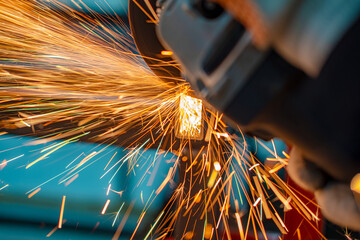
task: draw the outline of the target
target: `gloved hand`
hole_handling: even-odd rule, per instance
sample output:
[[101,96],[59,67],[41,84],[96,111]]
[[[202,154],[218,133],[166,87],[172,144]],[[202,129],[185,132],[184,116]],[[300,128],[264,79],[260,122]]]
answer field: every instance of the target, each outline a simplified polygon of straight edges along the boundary
[[[358,98],[354,97],[355,101],[345,101],[352,98],[347,96],[359,96],[356,92],[359,88],[357,84],[358,68],[359,51],[354,47],[358,45],[356,33],[360,32],[357,27],[348,32],[357,20],[360,14],[360,0],[350,0],[346,5],[336,0],[276,0],[272,1],[264,0],[213,0],[225,8],[253,34],[254,43],[262,47],[267,45],[274,49],[291,64],[299,68],[313,78],[316,83],[322,82],[327,87],[327,79],[336,84],[338,78],[340,87],[342,80],[348,84],[346,88],[340,88],[329,94],[331,99],[337,92],[342,93],[343,107],[351,105],[352,109],[351,113],[345,122],[348,132],[358,133],[357,124],[352,124],[358,122],[359,105],[351,103],[358,103]],[[313,192],[325,216],[331,221],[339,225],[360,231],[360,205],[356,201],[348,183],[332,180],[324,170],[317,167],[316,158],[311,162],[306,160],[297,149],[293,149],[288,168],[289,175],[302,187]],[[328,101],[326,106],[336,105],[340,114],[342,107],[335,102]],[[341,127],[335,126],[327,126],[329,131],[341,131]],[[352,139],[353,135],[344,133],[344,138]],[[347,91],[354,92],[354,95],[346,95]],[[309,111],[314,117],[317,111]],[[316,115],[318,120],[325,116]],[[335,145],[328,144],[330,148]],[[356,144],[358,138],[354,138]],[[354,171],[358,171],[356,166]],[[346,33],[346,39],[343,38]]]
[[307,190],[314,192],[316,200],[321,209],[324,216],[332,222],[341,226],[347,227],[353,230],[360,231],[360,202],[357,201],[349,185],[338,181],[331,181],[327,182],[327,176],[322,170],[312,163],[303,158],[301,153],[298,149],[293,148],[290,154],[290,158],[287,170],[290,176],[298,185]]

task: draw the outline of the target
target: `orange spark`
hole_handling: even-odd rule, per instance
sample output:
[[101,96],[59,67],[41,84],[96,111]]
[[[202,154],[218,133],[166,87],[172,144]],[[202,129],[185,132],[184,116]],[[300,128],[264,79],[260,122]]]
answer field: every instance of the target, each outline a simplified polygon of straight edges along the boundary
[[211,239],[213,234],[214,230],[213,226],[211,224],[207,224],[205,228],[204,235],[204,239]]
[[62,228],[63,220],[63,216],[65,204],[66,196],[64,195],[62,199],[62,202],[60,212],[59,220],[58,224],[58,228],[60,229]]
[[171,167],[168,172],[167,176],[166,177],[162,183],[156,191],[157,196],[160,193],[170,180],[172,175],[174,174],[174,169],[175,168]]
[[46,237],[50,237],[58,228],[58,226],[54,227],[46,236]]
[[[59,229],[58,226],[55,226],[46,236],[46,237],[50,237],[55,231]],[[65,219],[64,218],[63,223],[66,223],[68,221]]]
[[103,215],[104,215],[109,205],[110,201],[110,199],[108,199],[105,204],[101,213]]
[[109,184],[107,190],[106,195],[108,196],[111,189],[111,184]]
[[27,196],[29,197],[27,198],[31,198],[41,190],[41,188],[39,188],[37,189]]
[[0,165],[0,170],[3,170],[6,166],[7,164],[7,160],[3,160]]
[[261,164],[258,163],[254,165],[249,168],[249,171],[253,170],[253,169]]
[[97,222],[93,229],[92,228],[92,233],[96,231],[96,230],[100,224],[100,222]]
[[117,153],[116,151],[109,161],[105,167],[104,170],[106,170],[106,169],[115,156]]
[[215,171],[220,172],[221,170],[221,166],[219,162],[217,160],[215,163],[214,161],[214,165]]
[[192,231],[190,231],[186,233],[183,238],[187,240],[189,240],[193,238],[194,234],[194,232]]
[[174,52],[170,51],[163,50],[162,52],[161,50],[161,55],[166,56],[171,56],[174,54],[172,53]]
[[261,200],[260,196],[255,202],[254,201],[253,207],[256,207],[259,203]]
[[64,185],[67,186],[69,185],[75,180],[79,177],[79,174],[74,175],[71,179],[70,178],[67,182],[66,181]]

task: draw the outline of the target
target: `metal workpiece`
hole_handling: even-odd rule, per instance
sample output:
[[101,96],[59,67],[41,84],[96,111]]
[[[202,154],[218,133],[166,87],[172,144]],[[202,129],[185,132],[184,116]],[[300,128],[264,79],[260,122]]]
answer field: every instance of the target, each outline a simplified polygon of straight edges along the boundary
[[183,67],[182,71],[199,97],[204,99],[220,110],[224,110],[247,81],[249,76],[254,72],[266,55],[267,51],[262,51],[253,46],[251,36],[240,23],[235,20],[232,16],[225,11],[221,10],[220,6],[214,4],[207,1],[193,0],[174,0],[166,2],[161,12],[157,29],[159,37],[165,47],[174,52],[174,57]]

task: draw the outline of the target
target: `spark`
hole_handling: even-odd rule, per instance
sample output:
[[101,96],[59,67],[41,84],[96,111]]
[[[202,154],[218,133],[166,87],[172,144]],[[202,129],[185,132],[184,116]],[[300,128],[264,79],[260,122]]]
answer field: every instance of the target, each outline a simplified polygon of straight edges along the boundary
[[[138,153],[149,141],[150,140],[147,140],[139,147],[134,150],[129,152],[122,158],[106,171],[100,178],[101,179],[111,171],[116,166],[121,163],[122,163],[118,169],[119,170],[124,163],[129,159]],[[116,172],[110,180],[109,182],[111,182],[111,181],[117,172]]]
[[98,227],[99,227],[100,223],[101,222],[97,222],[91,232],[93,232],[91,233],[95,232]]
[[235,215],[237,223],[240,236],[240,238],[241,240],[245,239],[244,234],[243,226],[241,220],[240,214],[237,212],[236,211]]
[[171,56],[174,54],[172,53],[174,52],[170,51],[163,50],[162,52],[161,50],[161,55],[166,56]]
[[186,233],[183,238],[187,240],[189,240],[193,238],[194,234],[194,232],[192,231],[190,231]]
[[284,206],[287,210],[291,210],[292,208],[290,204],[289,203],[291,198],[289,196],[289,200],[286,199],[274,185],[266,176],[263,176],[263,178],[264,178],[267,185],[270,186],[271,190],[274,192],[277,197],[284,205]]
[[[79,135],[72,138],[68,139],[64,141],[58,142],[60,143],[53,144],[46,148],[40,151],[40,153],[43,153],[53,149],[67,142],[73,142],[82,137],[88,134],[89,133],[86,133]],[[28,145],[37,145],[36,141],[30,144]]]
[[60,230],[62,227],[63,221],[63,217],[65,204],[66,196],[64,195],[62,199],[61,207],[60,212],[58,224],[57,228],[58,227]]
[[65,183],[65,184],[63,185],[68,186],[79,177],[79,174],[77,174],[75,175],[66,182]]
[[192,208],[195,204],[200,202],[201,200],[201,195],[203,191],[204,190],[199,190],[199,191],[195,197],[192,203],[187,209],[183,215],[186,216],[192,209]]
[[271,139],[271,142],[273,146],[275,158],[278,158],[277,151],[275,145],[275,143],[273,139]]
[[164,213],[164,212],[163,210],[156,220],[147,234],[144,239],[145,240],[148,238],[154,229],[155,227],[156,226],[163,215]]
[[229,134],[227,133],[222,133],[216,132],[216,136],[220,139],[221,137],[228,138],[229,138]]
[[296,231],[298,238],[299,239],[301,240],[302,239],[301,236],[300,228],[299,227]]
[[[212,171],[211,175],[209,179],[207,187],[208,186],[210,188],[212,188],[213,187],[216,180],[218,176],[218,172],[216,171]],[[222,179],[220,178],[217,180],[219,181]]]
[[219,162],[217,161],[213,163],[215,164],[214,165],[215,171],[220,172],[221,168],[221,166]]
[[277,164],[274,168],[269,171],[269,173],[274,173],[278,171],[287,165],[285,164]]
[[[259,197],[261,200],[262,206],[264,210],[265,215],[267,219],[271,219],[271,212],[268,205],[261,185],[258,177],[256,176],[254,176],[253,179],[255,183],[255,186],[257,190],[257,193],[261,196]],[[253,205],[254,207],[257,205]]]
[[31,198],[41,190],[41,188],[39,188],[37,189],[27,196],[29,197],[27,198]]
[[204,239],[211,239],[213,234],[214,230],[213,226],[210,224],[206,224],[204,234]]
[[10,184],[6,184],[6,185],[0,188],[0,191],[8,187],[9,185]]
[[112,189],[110,189],[111,191],[117,194],[121,197],[124,191],[116,191]]
[[79,155],[73,160],[65,167],[66,169],[74,163],[77,159],[81,157],[84,153],[82,153]]
[[110,199],[108,199],[105,204],[101,212],[102,215],[104,215],[110,203]]
[[105,167],[104,170],[106,170],[106,169],[113,159],[117,153],[116,151],[109,161]]
[[286,231],[287,233],[288,231],[288,230],[286,226],[281,218],[277,212],[275,212],[275,214],[281,225]]
[[3,160],[3,161],[0,165],[0,169],[2,170],[6,165],[7,167],[7,164],[20,158],[24,156],[26,154],[21,154],[23,155],[20,155],[9,160]]
[[259,203],[261,201],[261,197],[260,197],[254,202],[253,207],[256,207]]
[[54,227],[46,236],[46,237],[50,237],[58,228],[58,226]]
[[249,168],[249,171],[253,170],[253,169],[261,164],[258,163],[254,165]]
[[112,224],[112,228],[114,226],[118,218],[119,214],[124,206],[125,204],[125,202],[124,202],[119,209],[116,215]]
[[109,184],[107,189],[106,196],[108,196],[111,189],[111,184]]
[[125,214],[116,231],[112,239],[112,240],[116,240],[119,239],[120,236],[122,231],[133,208],[135,203],[135,201],[132,201],[130,205],[125,213]]
[[72,168],[66,170],[60,173],[44,182],[37,186],[33,188],[27,192],[25,193],[27,194],[33,191],[38,188],[39,188],[44,185],[48,183],[62,175],[74,168],[76,167],[72,167]]
[[136,233],[144,217],[146,213],[147,212],[143,212],[140,216],[139,221],[138,219],[138,223],[134,231],[133,232],[132,236],[131,236],[130,240],[134,239]]
[[283,155],[288,159],[290,159],[290,156],[284,151],[282,151]]
[[158,195],[166,185],[167,185],[171,178],[174,173],[174,170],[176,170],[172,167],[171,167],[168,172],[168,173],[166,177],[162,183],[156,191],[157,196]]
[[220,217],[219,215],[218,221],[216,227],[216,229],[218,229],[223,215],[225,207],[227,203],[227,200],[228,196],[226,196],[224,202],[224,203],[220,212]]
[[20,122],[27,126],[28,127],[33,127],[31,125],[22,120]]
[[4,159],[1,163],[0,166],[0,170],[2,170],[6,167],[7,163],[8,162]]
[[55,152],[69,143],[69,141],[66,141],[60,145],[47,153],[43,155],[26,166],[26,169],[30,168],[32,166],[48,157],[49,155]]

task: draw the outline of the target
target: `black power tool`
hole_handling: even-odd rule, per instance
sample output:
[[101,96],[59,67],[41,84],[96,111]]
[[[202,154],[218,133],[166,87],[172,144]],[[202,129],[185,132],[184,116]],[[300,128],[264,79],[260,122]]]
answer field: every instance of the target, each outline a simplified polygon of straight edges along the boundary
[[[217,4],[203,0],[134,1],[130,0],[129,7],[131,28],[137,47],[151,69],[160,77],[167,81],[182,77],[190,83],[197,96],[218,109],[247,133],[267,140],[277,136],[301,150],[304,157],[321,168],[332,178],[344,182],[350,182],[353,176],[360,171],[360,145],[359,141],[360,131],[360,81],[354,78],[354,66],[344,65],[337,73],[332,73],[332,66],[337,65],[337,59],[345,58],[350,55],[355,59],[360,59],[360,49],[349,52],[338,47],[333,51],[318,78],[314,80],[287,62],[272,49],[261,50],[252,45],[251,36],[242,25]],[[174,56],[162,56],[161,52],[167,50],[174,51]],[[351,40],[344,36],[342,46]],[[332,74],[337,74],[338,78],[327,78]],[[174,64],[174,60],[181,65],[181,70]]]

